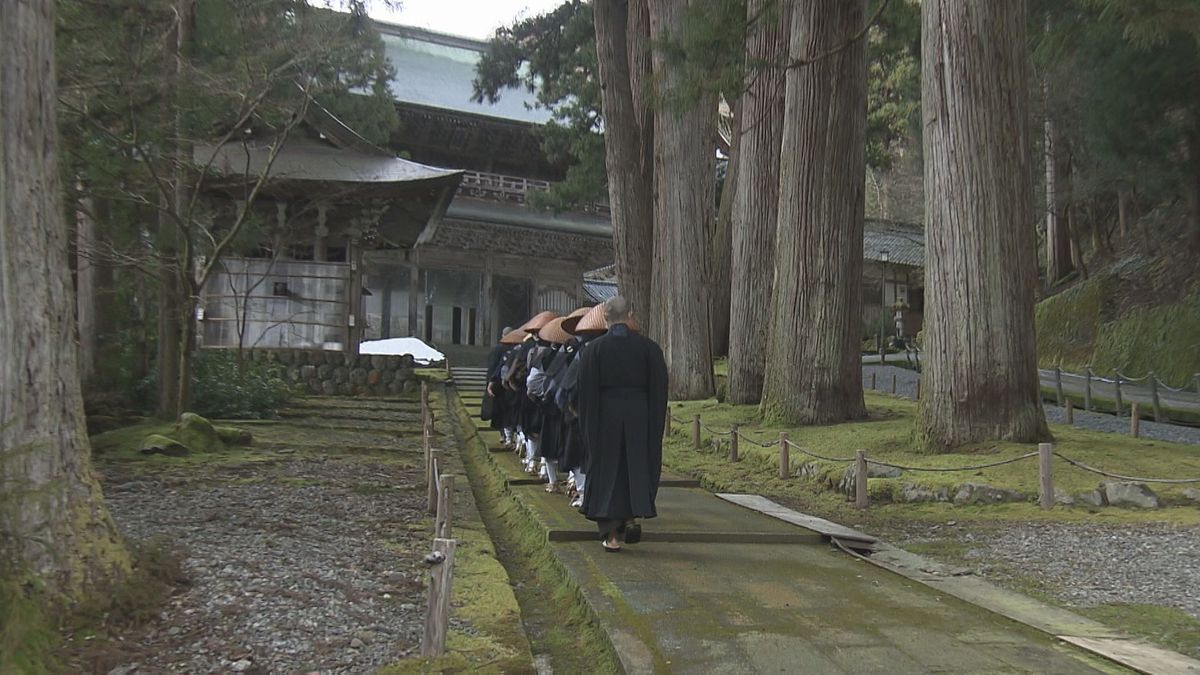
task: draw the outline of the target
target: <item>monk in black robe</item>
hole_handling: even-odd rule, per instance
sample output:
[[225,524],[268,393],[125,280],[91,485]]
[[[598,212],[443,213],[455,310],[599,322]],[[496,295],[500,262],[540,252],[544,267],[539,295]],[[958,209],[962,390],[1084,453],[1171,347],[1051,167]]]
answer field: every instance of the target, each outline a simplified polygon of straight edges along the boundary
[[[484,407],[491,406],[490,428],[501,432],[504,441],[507,446],[511,441],[511,434],[504,432],[506,416],[504,407],[505,399],[501,375],[501,368],[506,354],[513,346],[498,342],[489,353],[486,364],[487,370],[487,383],[484,395]],[[501,334],[501,338],[510,332],[511,328],[506,327]]]
[[606,550],[619,551],[622,536],[626,543],[636,543],[642,534],[635,519],[656,517],[655,503],[661,474],[662,442],[667,404],[667,369],[661,349],[654,341],[633,332],[628,325],[631,316],[628,302],[619,295],[605,303],[604,312],[609,331],[591,343],[581,352],[579,374],[579,413],[583,439],[589,455],[589,464],[586,468],[587,488],[584,492],[583,511],[587,518],[596,522]]

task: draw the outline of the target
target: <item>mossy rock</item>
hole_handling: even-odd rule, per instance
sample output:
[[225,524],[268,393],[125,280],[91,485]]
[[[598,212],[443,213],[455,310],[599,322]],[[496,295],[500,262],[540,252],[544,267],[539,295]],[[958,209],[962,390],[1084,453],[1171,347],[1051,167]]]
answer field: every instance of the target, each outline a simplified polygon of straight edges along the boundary
[[174,436],[191,450],[200,453],[224,450],[225,444],[212,423],[205,418],[193,413],[183,413],[176,426]]
[[215,430],[220,440],[227,445],[240,446],[244,447],[252,445],[253,441],[253,436],[250,431],[238,427],[226,426],[214,426]]
[[143,439],[140,444],[139,450],[143,455],[160,454],[168,456],[177,457],[188,455],[190,451],[186,445],[178,441],[163,435],[157,434],[150,434]]

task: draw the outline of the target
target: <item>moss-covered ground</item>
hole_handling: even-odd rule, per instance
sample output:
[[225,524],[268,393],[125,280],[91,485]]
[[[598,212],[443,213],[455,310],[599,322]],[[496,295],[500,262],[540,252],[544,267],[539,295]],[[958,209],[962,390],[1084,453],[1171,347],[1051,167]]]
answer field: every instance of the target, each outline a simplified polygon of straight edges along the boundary
[[[522,620],[533,644],[535,653],[544,655],[555,672],[620,672],[618,663],[606,638],[588,609],[576,584],[552,552],[544,530],[537,526],[526,506],[509,490],[504,473],[494,462],[483,441],[475,431],[475,422],[459,401],[451,400],[447,414],[456,427],[455,431],[478,507],[496,545],[499,558],[513,580],[521,580],[512,587],[521,606]],[[441,402],[440,393],[435,395],[435,401]]]
[[[866,394],[870,417],[864,421],[819,427],[788,427],[759,423],[757,407],[717,403],[713,400],[672,403],[669,409],[676,418],[686,420],[699,413],[704,427],[723,431],[738,423],[746,436],[773,444],[765,449],[743,441],[739,445],[740,463],[734,464],[727,460],[727,436],[717,437],[720,450],[712,450],[713,435],[705,429],[701,453],[692,449],[691,424],[674,422],[663,452],[671,469],[703,477],[717,484],[743,482],[770,489],[775,493],[818,492],[831,489],[841,480],[849,462],[817,460],[793,448],[790,453],[793,474],[805,463],[812,478],[778,479],[779,432],[787,432],[791,441],[819,456],[841,459],[853,458],[856,449],[865,449],[871,458],[904,466],[938,468],[966,467],[1016,457],[1036,450],[1036,446],[1009,442],[974,444],[946,454],[929,454],[918,450],[912,438],[917,403],[904,399],[871,392]],[[1039,479],[1036,457],[987,469],[930,473],[905,471],[899,478],[871,478],[868,483],[871,498],[879,508],[898,509],[908,517],[1005,518],[1068,520],[1083,519],[1155,520],[1191,524],[1200,523],[1200,507],[1182,497],[1183,485],[1153,486],[1162,499],[1174,506],[1148,512],[1113,508],[1059,507],[1045,513],[1036,507]],[[1089,465],[1125,475],[1168,478],[1200,475],[1200,456],[1193,446],[1126,437],[1060,425],[1051,425],[1057,451]],[[971,507],[944,504],[892,504],[907,483],[931,489],[953,488],[971,481],[1019,491],[1028,497],[1027,502]],[[1054,479],[1056,489],[1072,494],[1094,490],[1103,478],[1056,460]],[[844,502],[843,494],[833,498]]]

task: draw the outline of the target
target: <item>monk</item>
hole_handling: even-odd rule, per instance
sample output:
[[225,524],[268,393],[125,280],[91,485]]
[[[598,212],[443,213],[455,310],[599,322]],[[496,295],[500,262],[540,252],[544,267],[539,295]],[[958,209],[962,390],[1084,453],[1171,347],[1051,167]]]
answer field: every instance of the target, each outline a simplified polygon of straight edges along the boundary
[[590,464],[586,469],[587,488],[584,492],[583,514],[596,523],[606,552],[620,552],[622,543],[634,544],[641,540],[641,528],[636,519],[657,517],[655,504],[661,473],[662,446],[667,400],[667,369],[661,348],[653,341],[634,332],[629,325],[632,318],[631,307],[625,298],[617,295],[604,304],[604,320],[609,332],[590,343],[580,354],[579,381],[580,424]]

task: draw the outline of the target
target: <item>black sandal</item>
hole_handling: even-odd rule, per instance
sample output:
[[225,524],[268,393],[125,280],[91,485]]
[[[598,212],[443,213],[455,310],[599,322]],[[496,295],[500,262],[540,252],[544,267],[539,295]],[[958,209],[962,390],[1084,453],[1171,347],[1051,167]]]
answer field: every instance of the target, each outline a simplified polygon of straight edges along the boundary
[[642,535],[642,529],[640,524],[635,522],[627,525],[625,529],[624,542],[628,544],[635,544],[640,542]]

